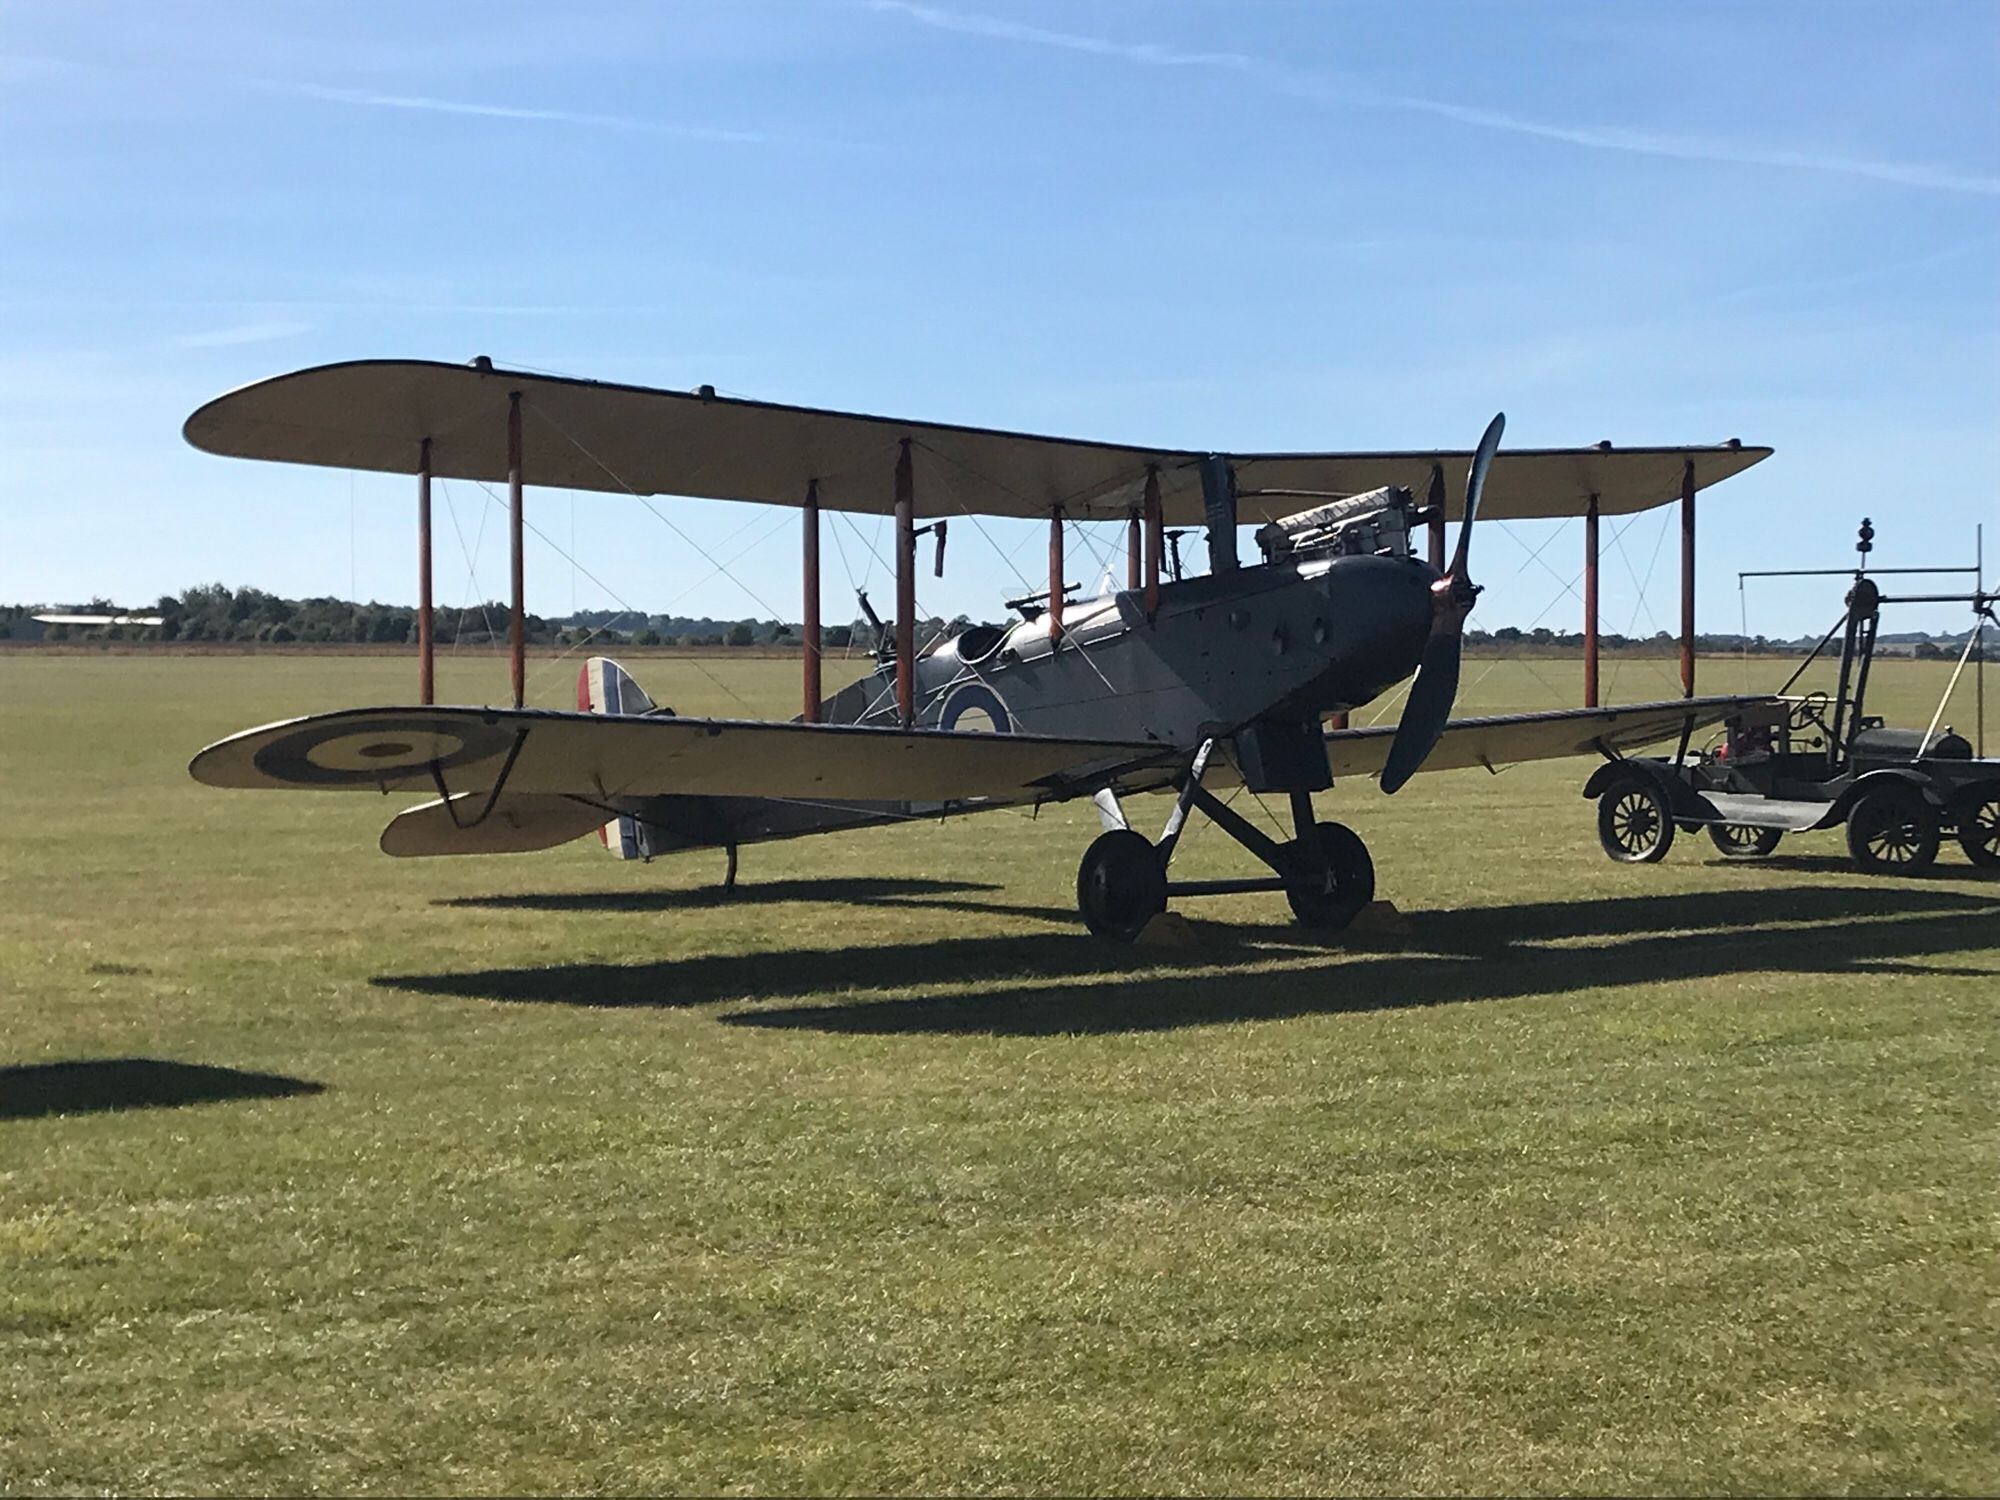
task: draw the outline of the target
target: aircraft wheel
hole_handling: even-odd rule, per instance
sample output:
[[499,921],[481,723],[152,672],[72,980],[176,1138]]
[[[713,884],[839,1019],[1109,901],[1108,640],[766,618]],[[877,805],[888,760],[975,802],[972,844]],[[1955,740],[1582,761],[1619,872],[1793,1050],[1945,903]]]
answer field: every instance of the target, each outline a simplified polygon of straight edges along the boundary
[[1776,849],[1782,836],[1781,830],[1736,824],[1711,824],[1706,826],[1709,837],[1719,852],[1727,858],[1743,859],[1767,856]]
[[1086,849],[1080,864],[1077,882],[1078,905],[1088,930],[1095,935],[1129,942],[1166,906],[1167,876],[1156,847],[1142,835],[1126,828],[1104,832]]
[[1663,859],[1672,845],[1676,830],[1665,793],[1656,781],[1644,775],[1630,774],[1617,781],[1598,798],[1598,826],[1601,845],[1612,860],[1625,863],[1656,862]]
[[1857,867],[1871,873],[1916,874],[1934,862],[1940,842],[1939,822],[1934,809],[1916,789],[1900,784],[1880,787],[1861,796],[1847,815],[1846,834],[1850,855]]
[[[1337,822],[1320,822],[1317,826],[1319,844],[1326,863],[1305,883],[1295,883],[1287,887],[1287,899],[1300,925],[1326,930],[1343,930],[1375,897],[1375,875],[1372,859],[1363,840],[1347,826]],[[1285,846],[1288,853],[1296,854],[1300,843],[1295,839]]]
[[2000,868],[2000,792],[1988,792],[1982,799],[1963,805],[1958,821],[1958,839],[1968,859],[1975,865],[1989,869]]

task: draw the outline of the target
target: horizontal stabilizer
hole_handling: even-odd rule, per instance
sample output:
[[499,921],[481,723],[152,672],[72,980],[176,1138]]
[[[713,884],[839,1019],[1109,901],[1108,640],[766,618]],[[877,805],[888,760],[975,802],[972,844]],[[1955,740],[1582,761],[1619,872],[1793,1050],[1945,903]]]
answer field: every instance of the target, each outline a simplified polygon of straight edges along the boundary
[[383,852],[397,857],[417,857],[539,851],[555,847],[597,831],[604,818],[603,809],[561,796],[503,793],[482,816],[487,799],[484,793],[461,793],[446,801],[438,799],[405,810],[385,826],[379,842]]

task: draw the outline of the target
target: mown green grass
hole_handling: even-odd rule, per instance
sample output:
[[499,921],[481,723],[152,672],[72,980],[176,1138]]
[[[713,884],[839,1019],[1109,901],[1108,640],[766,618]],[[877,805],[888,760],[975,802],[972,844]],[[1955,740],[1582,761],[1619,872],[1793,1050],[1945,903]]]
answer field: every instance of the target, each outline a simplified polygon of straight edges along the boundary
[[[1097,826],[1087,807],[895,828],[745,851],[742,895],[716,899],[717,856],[627,867],[590,845],[495,861],[394,862],[374,852],[382,798],[211,792],[186,779],[185,758],[206,739],[285,713],[409,697],[409,664],[374,659],[0,658],[0,1407],[0,1490],[1983,1491],[2000,1482],[1995,1010],[2000,890],[1949,851],[1929,880],[1870,881],[1845,867],[1837,834],[1794,840],[1771,862],[1729,866],[1689,839],[1661,867],[1614,867],[1597,851],[1582,762],[1424,777],[1394,800],[1359,785],[1326,800],[1370,839],[1385,894],[1414,919],[1407,948],[1314,942],[1286,924],[1280,898],[1189,903],[1204,944],[1180,954],[1113,949],[1084,938],[1071,914],[1074,860]],[[639,668],[654,694],[686,711],[792,711],[789,664],[660,661]],[[1574,663],[1470,663],[1467,709],[1548,704]],[[1940,670],[1885,663],[1877,706],[1899,722],[1927,721]],[[443,695],[477,701],[504,690],[494,661],[447,663]],[[1210,829],[1187,848],[1191,866],[1243,872],[1243,858]],[[1621,698],[1672,691],[1647,664],[1625,663]],[[1736,687],[1736,664],[1709,663],[1705,686]],[[562,701],[567,672],[544,670],[540,696]]]

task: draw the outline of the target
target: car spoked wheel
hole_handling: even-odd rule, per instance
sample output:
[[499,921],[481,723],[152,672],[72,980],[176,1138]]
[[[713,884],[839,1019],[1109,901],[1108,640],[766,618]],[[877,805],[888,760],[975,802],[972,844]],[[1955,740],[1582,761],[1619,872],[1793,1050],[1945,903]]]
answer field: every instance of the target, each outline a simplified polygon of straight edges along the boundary
[[1126,828],[1104,832],[1087,848],[1080,864],[1077,883],[1078,905],[1087,927],[1094,935],[1131,942],[1152,918],[1166,908],[1167,874],[1157,848],[1143,836]]
[[1958,839],[1968,859],[1975,865],[1989,869],[2000,868],[2000,792],[1994,792],[1964,808],[1958,820]]
[[1676,830],[1663,789],[1649,777],[1629,776],[1611,785],[1598,800],[1599,839],[1607,855],[1615,861],[1630,863],[1656,862],[1664,858],[1670,847]]
[[1715,847],[1724,857],[1732,859],[1746,859],[1767,856],[1778,846],[1782,835],[1781,830],[1738,824],[1709,824],[1708,834]]
[[[1372,859],[1362,839],[1344,824],[1324,821],[1316,825],[1321,864],[1287,885],[1285,894],[1299,924],[1323,930],[1343,930],[1374,899],[1375,875]],[[1282,846],[1290,859],[1305,864],[1299,839]]]
[[1939,825],[1935,811],[1916,789],[1900,785],[1882,787],[1864,794],[1850,811],[1847,822],[1847,843],[1852,860],[1860,869],[1873,873],[1915,874],[1933,863],[1939,847]]

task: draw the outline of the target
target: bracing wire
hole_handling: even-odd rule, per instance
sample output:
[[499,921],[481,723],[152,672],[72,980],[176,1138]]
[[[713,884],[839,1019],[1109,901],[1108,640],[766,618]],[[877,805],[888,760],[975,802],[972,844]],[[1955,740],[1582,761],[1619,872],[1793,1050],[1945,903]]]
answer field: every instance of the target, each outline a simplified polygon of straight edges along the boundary
[[[524,515],[521,524],[560,557],[564,557],[598,588],[620,605],[623,613],[614,619],[629,615],[644,619],[645,613],[618,594],[611,586],[572,557],[567,557],[561,545]],[[536,672],[536,682],[543,680],[553,668],[565,662],[610,627],[607,622],[592,629],[581,639],[559,653]],[[689,661],[706,677],[731,698],[748,709],[750,704],[725,681],[707,668],[698,657],[688,657]],[[504,511],[509,509],[508,503],[482,481],[474,481],[496,507]]]
[[[523,403],[546,423],[678,537],[712,565],[726,572],[709,551],[626,481],[600,457],[557,422],[537,404]],[[782,619],[783,615],[740,579],[731,574],[729,579],[773,618]]]
[[[486,609],[483,591],[478,590],[476,572],[476,554],[482,544],[487,512],[480,510],[477,538],[471,550],[467,548],[452,496],[449,482],[441,478],[436,483],[446,503],[447,513],[467,567],[466,593],[477,600],[484,627],[489,638],[493,635],[491,619]],[[466,619],[470,612],[471,604],[462,602],[453,635],[451,654],[456,655]]]

